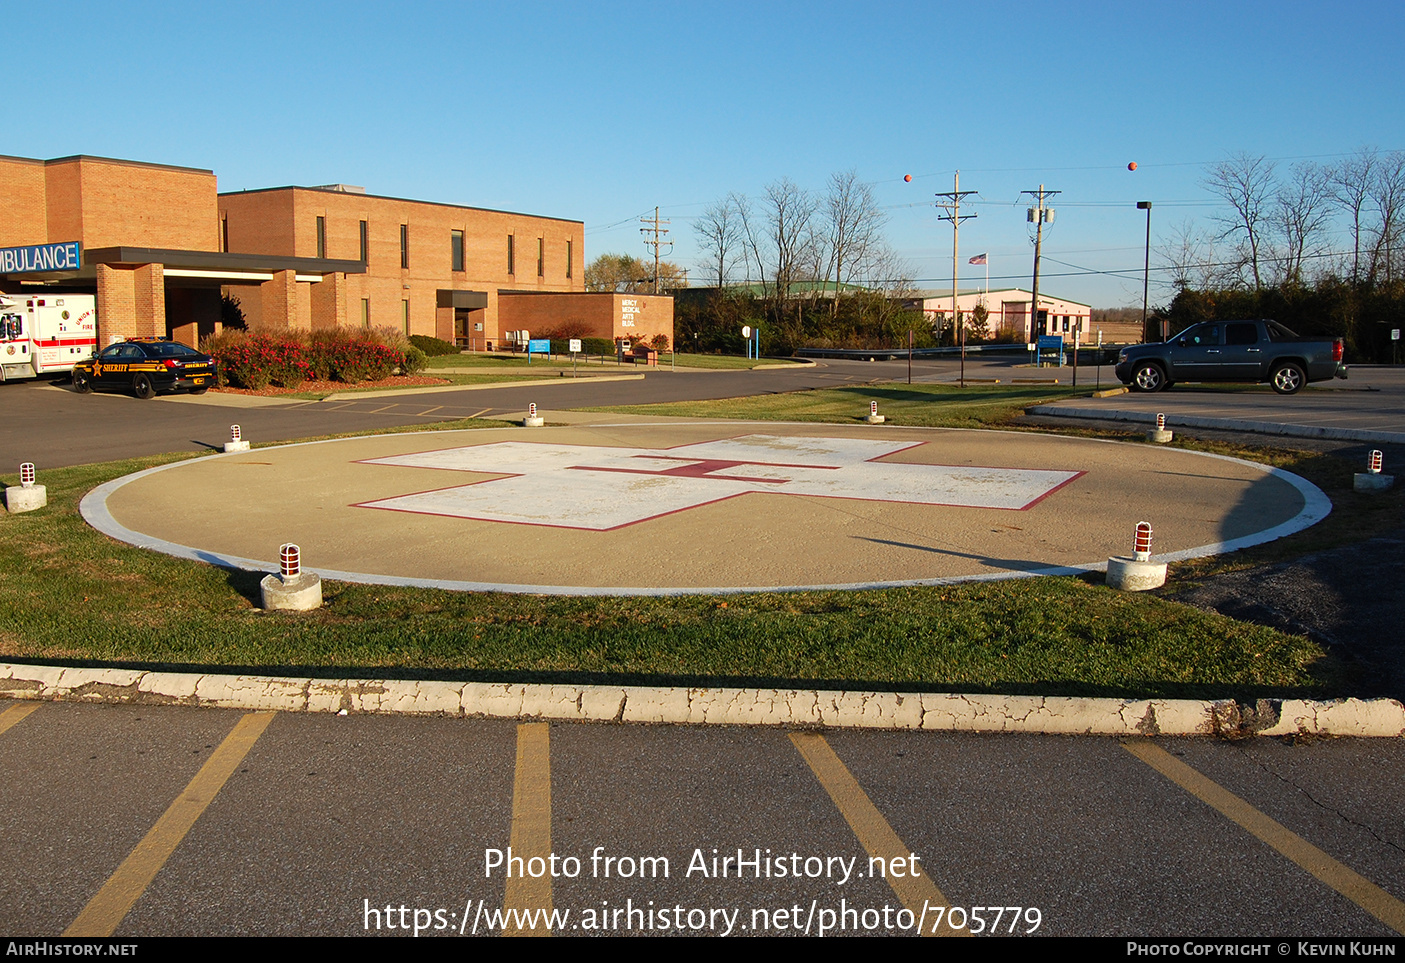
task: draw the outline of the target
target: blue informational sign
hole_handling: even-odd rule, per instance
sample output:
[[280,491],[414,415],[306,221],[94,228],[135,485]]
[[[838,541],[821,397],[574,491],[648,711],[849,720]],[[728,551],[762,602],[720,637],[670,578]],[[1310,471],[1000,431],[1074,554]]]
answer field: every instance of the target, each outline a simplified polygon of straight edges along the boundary
[[0,273],[6,274],[51,272],[58,271],[77,271],[81,266],[81,250],[79,241],[9,248],[0,248]]
[[528,353],[539,353],[550,354],[550,339],[530,339],[528,343]]
[[1058,365],[1062,366],[1065,362],[1064,350],[1065,344],[1062,338],[1056,335],[1042,335],[1037,338],[1037,362],[1042,365],[1046,354],[1055,355],[1058,360]]

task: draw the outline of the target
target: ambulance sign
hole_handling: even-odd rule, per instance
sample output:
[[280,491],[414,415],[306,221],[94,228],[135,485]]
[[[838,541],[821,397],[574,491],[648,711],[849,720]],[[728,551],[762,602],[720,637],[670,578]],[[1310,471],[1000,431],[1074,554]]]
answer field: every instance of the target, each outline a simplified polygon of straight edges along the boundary
[[81,268],[80,242],[75,241],[0,249],[0,274],[36,273],[62,271],[75,271]]

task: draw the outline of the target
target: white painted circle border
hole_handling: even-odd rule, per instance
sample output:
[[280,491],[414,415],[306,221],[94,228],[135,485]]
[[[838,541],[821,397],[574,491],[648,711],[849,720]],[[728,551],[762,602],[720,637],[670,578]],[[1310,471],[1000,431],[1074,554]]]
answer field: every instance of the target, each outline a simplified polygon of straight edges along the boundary
[[[355,583],[465,591],[572,596],[664,596],[850,590],[932,586],[1046,576],[1073,575],[1106,569],[1106,560],[1070,566],[1054,566],[1032,570],[915,580],[783,586],[637,587],[567,586],[480,582],[402,577],[313,567],[304,569],[326,579]],[[90,526],[119,541],[176,557],[227,568],[258,572],[277,572],[278,561],[252,559],[195,548],[135,532],[118,523],[107,509],[107,499],[124,486],[139,479],[191,463],[186,459],[123,476],[98,486],[81,499],[78,511]],[[1307,528],[1326,518],[1332,510],[1330,499],[1316,486],[1293,473],[1230,456],[1176,449],[1185,453],[1244,465],[1286,482],[1301,494],[1305,503],[1299,514],[1271,528],[1242,537],[1153,556],[1156,561],[1171,562],[1226,553],[1282,538]],[[712,421],[599,423],[581,424],[581,428],[695,427],[711,425],[825,428],[847,430],[852,426],[810,422],[744,421]],[[443,435],[443,430],[340,438],[265,447],[262,451],[406,435]],[[971,429],[889,426],[888,431],[994,431],[990,429]],[[1119,441],[1041,434],[1042,438],[1055,437],[1109,444],[1130,444]],[[508,427],[472,430],[487,433],[507,430],[521,432],[522,428]],[[223,458],[227,453],[213,453],[202,458]]]

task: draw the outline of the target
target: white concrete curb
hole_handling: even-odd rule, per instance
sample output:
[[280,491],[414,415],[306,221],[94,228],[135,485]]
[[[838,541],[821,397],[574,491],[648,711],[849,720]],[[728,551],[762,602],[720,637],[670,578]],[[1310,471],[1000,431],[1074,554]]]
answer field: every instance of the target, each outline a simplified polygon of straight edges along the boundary
[[152,705],[174,705],[300,712],[339,712],[633,723],[752,725],[1084,735],[1282,736],[1291,735],[1405,737],[1405,706],[1394,700],[1284,701],[1242,705],[1233,701],[1165,700],[729,688],[524,684],[394,680],[325,679],[160,672],[0,664],[0,695],[18,699]]

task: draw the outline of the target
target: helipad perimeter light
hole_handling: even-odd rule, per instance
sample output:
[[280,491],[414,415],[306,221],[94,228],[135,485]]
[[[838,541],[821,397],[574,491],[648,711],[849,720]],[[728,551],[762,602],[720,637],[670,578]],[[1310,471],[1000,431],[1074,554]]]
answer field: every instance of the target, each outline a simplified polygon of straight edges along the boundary
[[1166,425],[1165,422],[1165,417],[1164,413],[1158,413],[1156,415],[1156,427],[1158,431],[1165,430]]
[[288,543],[280,546],[280,576],[285,582],[299,578],[301,574],[300,563],[300,550],[297,544]]
[[236,424],[231,426],[231,441],[237,442],[241,440],[241,427]]
[[[34,485],[36,475],[34,463],[25,462],[20,465],[21,486],[28,488]],[[1379,452],[1374,453],[1379,455]]]
[[[1368,461],[1368,471],[1372,474],[1381,474],[1383,465],[1383,455],[1381,450],[1373,450],[1369,452]],[[32,475],[32,465],[31,467],[31,477]]]
[[1149,561],[1151,556],[1152,530],[1151,523],[1144,521],[1139,521],[1136,526],[1134,544],[1134,560],[1139,561]]

